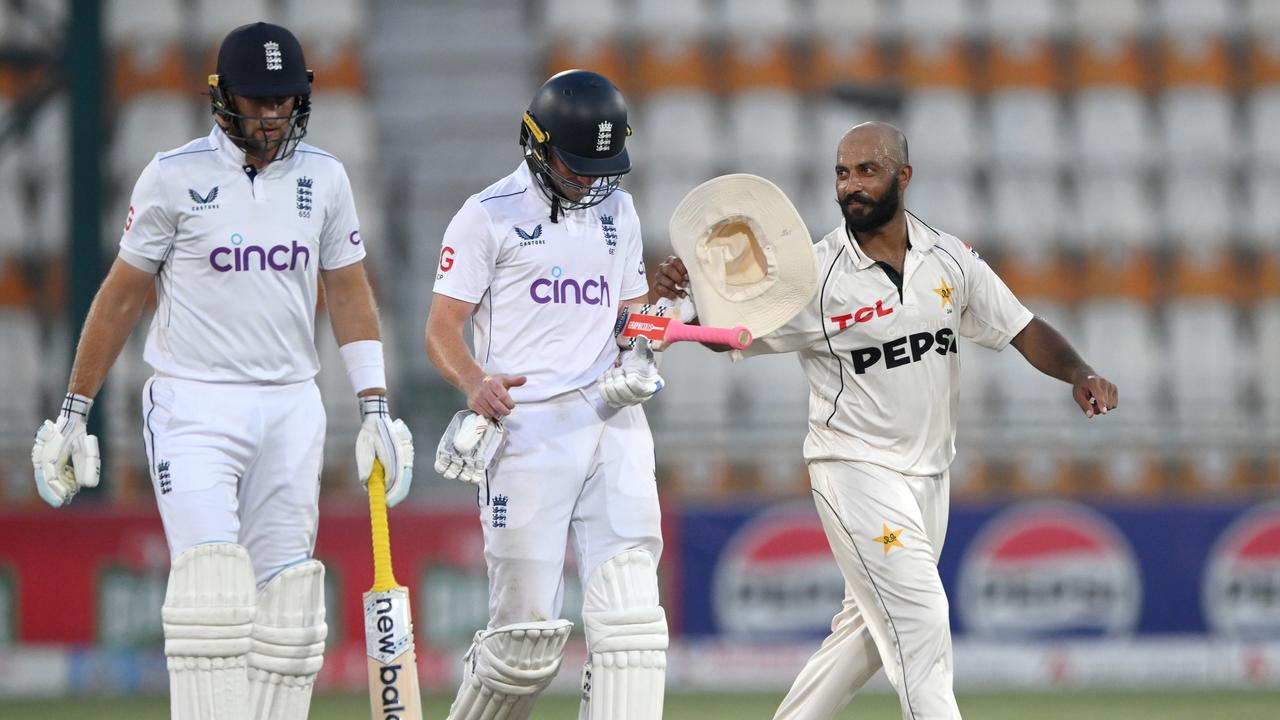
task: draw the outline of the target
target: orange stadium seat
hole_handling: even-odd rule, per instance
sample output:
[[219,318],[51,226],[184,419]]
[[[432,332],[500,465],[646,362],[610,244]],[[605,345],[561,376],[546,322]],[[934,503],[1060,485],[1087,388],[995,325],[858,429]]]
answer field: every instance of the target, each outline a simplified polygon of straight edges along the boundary
[[187,93],[194,94],[198,90],[191,84],[195,73],[188,65],[183,52],[176,46],[169,46],[161,49],[124,46],[114,54],[111,64],[111,100],[116,103],[123,103],[135,96],[153,92]]
[[567,36],[554,41],[548,51],[545,66],[545,75],[549,76],[562,71],[572,69],[588,69],[606,76],[626,94],[635,86],[635,80],[631,75],[632,64],[624,58],[616,38],[605,35],[583,35],[581,36]]
[[316,45],[311,43],[304,44],[304,53],[308,63],[315,74],[314,89],[318,92],[339,92],[366,93],[368,85],[363,63],[361,44],[354,42],[341,45],[330,45],[327,52],[316,52]]

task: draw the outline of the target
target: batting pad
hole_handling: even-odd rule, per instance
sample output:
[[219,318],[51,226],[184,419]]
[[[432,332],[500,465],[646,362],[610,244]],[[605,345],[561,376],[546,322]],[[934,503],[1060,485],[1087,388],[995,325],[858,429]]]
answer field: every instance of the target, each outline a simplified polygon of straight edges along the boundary
[[252,717],[258,720],[306,720],[315,679],[322,665],[327,630],[324,602],[324,567],[318,560],[309,560],[288,568],[272,578],[258,595],[257,613],[252,632],[252,642],[248,657],[249,700]]
[[558,671],[572,624],[565,620],[513,624],[492,630],[479,631],[464,660],[464,673],[461,687],[448,716],[448,720],[527,720],[537,698]]
[[242,720],[248,716],[246,701],[248,694],[246,662],[255,612],[255,579],[247,550],[241,545],[229,543],[209,543],[195,546],[181,553],[172,564],[162,614],[165,651],[170,678],[171,720]]
[[583,671],[582,692],[579,720],[658,720],[662,717],[668,635],[664,609],[659,606],[655,559],[647,550],[634,549],[610,558],[592,573],[586,589],[583,613],[589,657]]

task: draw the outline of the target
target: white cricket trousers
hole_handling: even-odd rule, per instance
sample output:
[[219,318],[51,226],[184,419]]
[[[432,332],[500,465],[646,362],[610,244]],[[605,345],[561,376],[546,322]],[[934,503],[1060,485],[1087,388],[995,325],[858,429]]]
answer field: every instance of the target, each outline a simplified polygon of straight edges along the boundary
[[259,588],[286,567],[310,558],[317,534],[319,482],[326,418],[319,391],[313,381],[281,385],[210,383],[153,376],[143,387],[144,438],[151,476],[172,559],[195,544],[215,542],[239,543],[248,549]]
[[847,586],[842,611],[833,618],[832,632],[803,668],[775,715],[775,720],[831,720],[882,666],[898,694],[903,720],[960,720],[953,690],[952,652],[947,599],[936,567],[947,528],[949,505],[949,474],[909,477],[870,463],[827,461],[809,463],[813,496],[828,539]]
[[564,593],[563,568],[569,539],[577,556],[579,576],[584,587],[596,567],[613,556],[635,548],[647,549],[657,562],[662,550],[660,511],[656,486],[653,442],[642,408],[635,406],[615,410],[605,405],[591,389],[566,393],[542,402],[520,403],[504,422],[508,436],[507,446],[479,489],[479,502],[489,580],[491,629],[517,623],[560,618]]

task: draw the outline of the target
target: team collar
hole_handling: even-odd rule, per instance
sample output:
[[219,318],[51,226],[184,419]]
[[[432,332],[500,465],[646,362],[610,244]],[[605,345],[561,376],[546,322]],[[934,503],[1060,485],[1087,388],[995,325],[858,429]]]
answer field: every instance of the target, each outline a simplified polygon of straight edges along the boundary
[[[221,127],[215,123],[209,136],[209,140],[216,150],[218,155],[221,159],[237,168],[243,169],[247,165],[245,151],[233,142]],[[266,168],[256,174],[264,176],[275,173],[277,167],[288,165],[294,158],[289,158],[288,160],[269,163]]]
[[[917,252],[921,253],[929,251],[936,244],[937,233],[930,228],[909,212],[906,212],[906,221],[909,247],[908,252]],[[856,268],[862,270],[872,267],[876,264],[863,250],[843,221],[834,233],[842,234],[851,250]]]

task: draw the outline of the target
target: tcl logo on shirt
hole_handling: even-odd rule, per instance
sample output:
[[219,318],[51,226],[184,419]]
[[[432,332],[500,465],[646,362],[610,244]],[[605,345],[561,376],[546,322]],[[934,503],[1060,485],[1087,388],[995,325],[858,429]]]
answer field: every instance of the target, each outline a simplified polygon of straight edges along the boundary
[[934,332],[920,332],[891,340],[879,346],[856,349],[851,352],[855,375],[863,374],[883,361],[886,368],[891,369],[918,362],[931,350],[939,355],[954,354],[958,352],[954,331],[950,328],[942,328]]
[[875,318],[882,317],[892,314],[894,308],[885,308],[882,300],[878,300],[874,306],[863,307],[852,313],[834,316],[827,319],[832,323],[838,325],[838,330],[844,330],[856,323],[865,323]]

